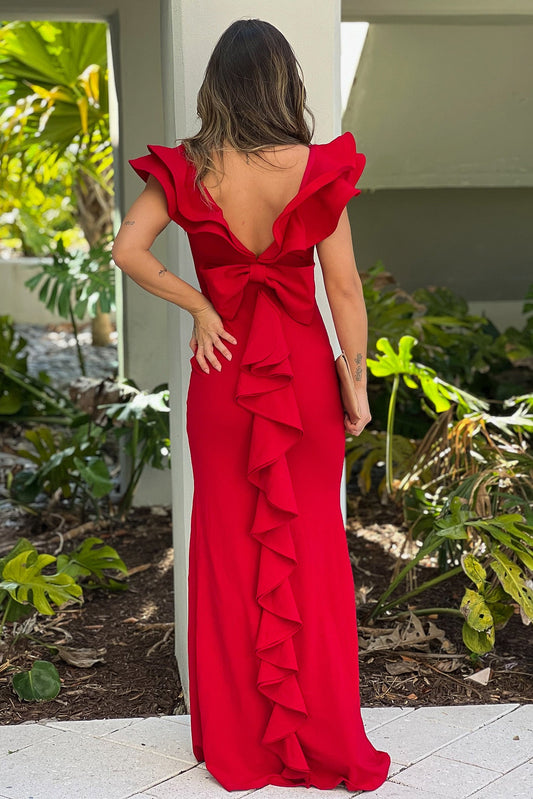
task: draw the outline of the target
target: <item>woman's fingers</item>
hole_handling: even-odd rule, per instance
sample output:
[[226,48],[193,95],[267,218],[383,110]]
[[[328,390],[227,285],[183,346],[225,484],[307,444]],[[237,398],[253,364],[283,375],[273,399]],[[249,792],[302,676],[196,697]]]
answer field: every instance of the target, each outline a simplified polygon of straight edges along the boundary
[[195,350],[195,354],[198,362],[203,371],[210,373],[209,364],[219,371],[223,368],[215,353],[215,347],[228,360],[232,360],[232,353],[225,344],[223,340],[236,344],[237,340],[232,334],[224,329],[222,319],[213,306],[209,304],[193,314],[194,324],[193,332],[190,344]]
[[364,429],[371,420],[371,416],[367,414],[363,416],[356,421],[352,422],[349,417],[347,413],[345,413],[344,421],[345,423],[345,429],[349,434],[357,436],[361,434]]
[[222,329],[222,330],[218,335],[234,344],[238,343],[237,342],[236,338],[230,333],[224,329]]
[[203,370],[208,374],[210,370],[209,367],[209,363],[215,368],[220,371],[221,369],[221,365],[216,357],[212,351],[205,350],[199,346],[196,353],[196,357],[199,364]]
[[219,371],[222,367],[220,362],[216,356],[214,349],[215,346],[228,360],[232,360],[232,354],[222,341],[222,337],[233,343],[237,343],[235,337],[224,329],[220,334],[214,334],[219,337],[202,345],[198,345],[196,349],[196,354],[198,362],[203,370],[209,374],[209,364]]
[[[220,351],[230,361],[232,357],[232,353],[230,351],[221,340],[221,337],[214,342],[214,343]],[[219,334],[220,337],[223,335]]]

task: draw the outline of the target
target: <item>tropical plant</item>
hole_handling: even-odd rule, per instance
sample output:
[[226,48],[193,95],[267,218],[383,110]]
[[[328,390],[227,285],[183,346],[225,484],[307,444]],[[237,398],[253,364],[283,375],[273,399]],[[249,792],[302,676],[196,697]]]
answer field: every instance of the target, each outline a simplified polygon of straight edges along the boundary
[[[400,338],[397,354],[387,338],[380,338],[376,343],[376,348],[381,354],[375,359],[367,358],[367,364],[372,374],[377,377],[394,377],[389,402],[387,421],[386,451],[385,455],[387,492],[393,495],[393,442],[396,408],[400,378],[409,389],[421,388],[425,397],[431,401],[437,413],[449,409],[453,401],[466,410],[488,408],[488,403],[440,378],[433,369],[422,364],[416,363],[412,360],[412,348],[418,342],[413,336],[405,335]],[[431,415],[435,415],[424,401],[421,406]]]
[[[513,613],[512,601],[518,604],[524,624],[533,620],[533,490],[531,482],[533,463],[530,446],[533,429],[533,394],[507,399],[504,406],[510,413],[499,415],[490,412],[488,403],[443,381],[430,369],[412,361],[413,336],[402,336],[397,354],[386,339],[379,339],[375,346],[382,354],[376,360],[368,359],[369,367],[375,376],[394,378],[390,401],[385,459],[388,492],[403,501],[405,518],[409,526],[408,539],[419,544],[417,554],[394,575],[387,589],[378,600],[370,615],[370,620],[386,613],[441,582],[463,571],[474,583],[477,589],[467,588],[459,609],[424,608],[413,611],[418,614],[445,612],[464,616],[463,641],[473,653],[482,654],[494,647],[495,631],[506,624]],[[393,482],[392,459],[394,413],[400,376],[409,389],[421,388],[436,410],[425,407],[434,417],[433,424],[420,444],[404,474]],[[394,599],[389,598],[403,581],[412,582],[413,571],[421,560],[430,555],[437,556],[440,574]],[[492,579],[486,575],[490,566]]]
[[82,320],[88,312],[92,319],[97,315],[99,309],[105,313],[115,310],[115,291],[114,270],[109,268],[109,253],[110,239],[90,248],[89,252],[78,251],[72,252],[68,251],[60,237],[56,248],[52,253],[52,263],[41,263],[41,269],[24,283],[31,290],[39,289],[39,298],[50,311],[70,320],[74,330],[79,364],[82,375],[86,375],[86,368],[79,340],[76,318]]
[[[22,170],[38,184],[46,185],[46,170],[53,170],[59,161],[66,160],[73,174],[72,187],[78,220],[90,247],[112,233],[113,182],[112,151],[109,129],[106,23],[15,21],[0,26],[0,133],[0,168],[5,175],[11,157],[20,159]],[[93,323],[93,342],[109,343],[109,319],[99,316],[94,318],[107,324],[106,331],[100,337]]]
[[113,485],[106,462],[99,453],[103,436],[102,428],[89,423],[78,427],[68,433],[57,433],[45,425],[24,431],[24,437],[32,448],[18,447],[17,454],[36,464],[37,470],[24,469],[16,473],[9,481],[10,494],[12,498],[26,504],[33,502],[42,491],[50,495],[54,494],[59,490],[64,498],[74,502],[79,499],[90,502],[98,516],[100,511],[96,500],[111,492]]
[[48,661],[39,660],[35,660],[32,665],[31,669],[18,672],[12,676],[12,685],[19,698],[26,701],[48,701],[54,699],[60,691],[61,687],[61,680],[57,669],[54,664]]
[[[533,319],[527,320],[523,331],[510,328],[501,334],[489,319],[469,313],[467,302],[448,288],[440,287],[421,288],[411,294],[401,289],[391,274],[385,271],[382,262],[378,262],[362,275],[369,329],[368,351],[370,356],[375,356],[377,339],[385,338],[396,348],[402,336],[409,335],[416,339],[418,359],[438,374],[441,380],[460,386],[478,397],[502,400],[511,395],[533,391]],[[416,398],[403,381],[399,382],[397,403],[398,409],[397,432],[408,437],[421,438],[427,430],[427,421]],[[374,422],[380,428],[386,426],[388,407],[388,386],[390,379],[376,381],[370,376],[368,386]],[[530,312],[527,296],[523,314]]]
[[0,183],[0,247],[6,251],[20,250],[24,256],[40,255],[48,252],[60,234],[69,246],[80,246],[85,240],[77,224],[75,216],[75,207],[72,200],[72,176],[70,166],[64,158],[51,167],[42,168],[32,177],[23,167],[22,160],[15,155],[4,159],[5,166]]
[[3,110],[0,120],[2,134],[1,156],[19,156],[25,169],[32,175],[40,165],[54,163],[60,158],[66,158],[74,171],[79,217],[88,243],[93,245],[112,230],[112,153],[109,130],[106,29],[105,23],[47,22],[31,22],[17,21],[4,24],[0,29],[0,72],[5,87],[0,99]]
[[416,441],[397,434],[389,435],[383,431],[365,429],[359,436],[347,435],[345,449],[346,471],[346,481],[350,481],[355,464],[359,465],[357,472],[357,483],[359,489],[364,496],[371,491],[374,467],[385,463],[389,452],[388,468],[377,486],[377,492],[384,503],[388,500],[387,479],[391,479],[390,474],[404,475],[412,460],[416,447]]
[[99,516],[98,500],[109,494],[114,487],[103,452],[115,446],[118,441],[124,441],[124,451],[131,456],[129,475],[118,501],[118,512],[123,517],[131,506],[136,488],[145,466],[164,470],[170,465],[169,396],[168,385],[162,384],[150,393],[139,389],[132,380],[106,382],[115,383],[117,388],[106,391],[121,397],[119,402],[97,404],[90,414],[81,409],[64,394],[43,382],[0,361],[0,390],[5,377],[5,404],[18,409],[18,413],[4,414],[4,419],[44,422],[24,431],[24,436],[31,448],[22,445],[16,452],[35,464],[35,468],[16,469],[8,474],[9,502],[17,502],[29,508],[43,494],[60,496],[72,503],[80,501],[82,509],[89,503]]
[[168,385],[164,384],[157,387],[150,393],[137,390],[127,403],[118,403],[102,404],[97,407],[105,410],[106,416],[112,421],[114,434],[118,438],[125,438],[124,450],[130,457],[129,475],[127,484],[119,503],[119,512],[123,518],[131,506],[134,494],[143,470],[147,464],[159,470],[170,466],[169,393]]
[[[103,571],[109,569],[128,573],[127,567],[114,548],[107,545],[96,548],[96,544],[104,544],[97,536],[82,541],[72,552],[56,556],[39,552],[27,538],[20,538],[15,545],[0,561],[0,608],[3,612],[0,624],[1,635],[7,622],[16,621],[35,612],[46,615],[54,615],[54,605],[60,607],[67,602],[83,602],[83,588],[79,581],[91,588],[104,588],[111,591],[123,591],[128,587],[126,582],[106,577]],[[51,574],[43,574],[43,569],[55,563],[56,571]]]
[[0,316],[0,421],[9,421],[20,420],[36,422],[45,420],[49,423],[70,425],[83,416],[68,397],[50,385],[50,379],[42,370],[37,378],[28,373],[26,348],[27,340],[15,331],[12,317],[8,315]]

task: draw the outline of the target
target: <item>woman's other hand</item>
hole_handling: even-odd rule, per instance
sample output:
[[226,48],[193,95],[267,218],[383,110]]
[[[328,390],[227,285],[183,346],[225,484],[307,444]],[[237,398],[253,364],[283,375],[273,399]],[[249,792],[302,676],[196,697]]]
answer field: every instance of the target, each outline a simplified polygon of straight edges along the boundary
[[234,336],[224,329],[222,319],[211,303],[197,311],[191,312],[194,320],[193,332],[189,344],[195,354],[199,365],[205,373],[210,373],[209,363],[220,372],[222,367],[214,352],[214,346],[230,361],[233,355],[225,344],[224,339],[236,345],[237,341]]
[[351,421],[347,413],[345,411],[344,420],[344,424],[346,432],[352,435],[359,436],[368,423],[371,421],[371,416],[369,407],[368,396],[366,390],[358,389],[356,392],[361,415],[357,420]]

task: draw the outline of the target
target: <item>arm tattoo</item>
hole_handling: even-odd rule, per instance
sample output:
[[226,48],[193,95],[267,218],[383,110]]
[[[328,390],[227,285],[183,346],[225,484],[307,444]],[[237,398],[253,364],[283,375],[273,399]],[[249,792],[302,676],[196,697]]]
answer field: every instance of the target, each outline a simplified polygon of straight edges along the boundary
[[161,266],[163,267],[159,270],[159,276],[161,277],[168,271],[166,267],[165,266]]
[[356,366],[355,377],[356,381],[361,381],[362,377],[362,354],[358,352],[355,358]]
[[124,220],[123,223],[124,226],[131,226],[135,224],[135,221],[133,220]]

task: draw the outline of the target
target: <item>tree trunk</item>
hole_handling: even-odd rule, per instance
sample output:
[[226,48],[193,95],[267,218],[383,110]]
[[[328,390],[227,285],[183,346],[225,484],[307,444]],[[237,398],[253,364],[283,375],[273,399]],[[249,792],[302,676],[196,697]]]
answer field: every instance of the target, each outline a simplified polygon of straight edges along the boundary
[[[91,247],[99,243],[103,237],[111,233],[113,228],[113,197],[107,192],[94,180],[86,174],[80,173],[75,187],[80,225],[88,242]],[[110,314],[101,312],[98,308],[96,316],[91,320],[92,346],[107,346],[111,344],[111,333],[113,329]]]

